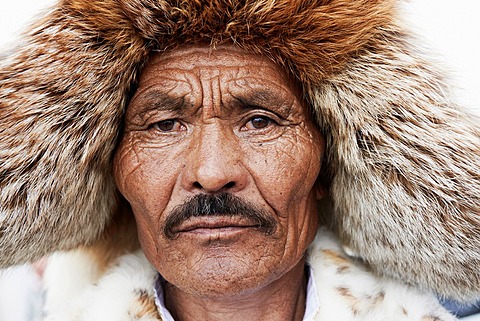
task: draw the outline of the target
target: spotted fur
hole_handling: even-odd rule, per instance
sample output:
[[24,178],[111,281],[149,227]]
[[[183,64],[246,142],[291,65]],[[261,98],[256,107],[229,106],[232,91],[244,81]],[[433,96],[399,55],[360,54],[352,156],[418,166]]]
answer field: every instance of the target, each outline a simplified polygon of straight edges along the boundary
[[[308,261],[314,280],[314,296],[320,306],[311,313],[314,321],[425,321],[429,320],[444,321],[453,321],[457,319],[444,310],[431,293],[424,293],[401,283],[375,276],[362,264],[344,253],[337,239],[330,233],[321,228],[310,250]],[[115,321],[120,320],[161,321],[154,302],[153,286],[156,273],[141,251],[122,256],[115,260],[105,273],[97,279],[76,288],[65,296],[65,286],[71,278],[78,277],[78,270],[86,270],[99,264],[97,257],[82,251],[58,254],[50,260],[46,273],[48,278],[47,314],[46,321]],[[76,265],[73,269],[66,263],[71,261],[71,255],[78,256],[79,252],[84,254],[82,263],[75,259]],[[346,267],[341,273],[337,271]]]

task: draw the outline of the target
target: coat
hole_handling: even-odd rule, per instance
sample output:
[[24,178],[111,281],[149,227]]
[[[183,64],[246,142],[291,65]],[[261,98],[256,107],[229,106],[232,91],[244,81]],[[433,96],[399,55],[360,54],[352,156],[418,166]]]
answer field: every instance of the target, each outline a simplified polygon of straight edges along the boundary
[[[97,258],[102,257],[100,248],[86,248],[64,253],[58,253],[51,257],[46,274],[47,296],[45,321],[125,321],[129,320],[148,321],[161,321],[156,305],[153,287],[158,274],[145,257],[141,250],[122,255],[111,261],[107,268],[102,268],[103,263]],[[442,307],[435,296],[430,293],[425,293],[399,282],[376,276],[358,260],[346,254],[333,234],[324,229],[320,229],[308,252],[308,261],[315,283],[316,295],[319,305],[313,316],[315,321],[380,321],[384,320],[395,321],[437,321],[458,320]]]
[[[107,233],[116,233],[115,224],[129,208],[117,192],[111,171],[112,155],[121,133],[122,117],[143,67],[150,54],[197,42],[211,44],[232,43],[241,48],[268,57],[296,79],[326,141],[326,152],[321,177],[328,189],[329,198],[319,205],[323,225],[329,227],[348,251],[363,261],[375,275],[395,280],[446,297],[467,301],[480,297],[480,140],[479,119],[457,104],[449,94],[447,81],[401,21],[396,0],[209,0],[187,1],[165,0],[61,0],[33,25],[14,49],[1,55],[0,68],[0,268],[34,260],[55,251],[73,250],[104,241]],[[136,250],[134,237],[121,251],[127,252]]]

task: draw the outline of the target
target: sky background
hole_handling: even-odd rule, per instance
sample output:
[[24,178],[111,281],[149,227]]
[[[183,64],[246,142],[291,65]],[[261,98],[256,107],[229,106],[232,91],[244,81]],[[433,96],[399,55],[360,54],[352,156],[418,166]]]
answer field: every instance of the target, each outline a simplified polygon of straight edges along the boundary
[[[451,78],[453,83],[457,88],[457,95],[461,103],[470,107],[480,114],[480,64],[478,60],[480,56],[480,0],[472,0],[444,1],[438,0],[401,0],[402,15],[406,18],[408,24],[421,38],[425,46],[431,49],[433,56],[441,63],[443,68]],[[53,4],[56,0],[0,0],[0,48],[5,46],[9,43],[13,43],[15,38],[25,27],[32,18]]]

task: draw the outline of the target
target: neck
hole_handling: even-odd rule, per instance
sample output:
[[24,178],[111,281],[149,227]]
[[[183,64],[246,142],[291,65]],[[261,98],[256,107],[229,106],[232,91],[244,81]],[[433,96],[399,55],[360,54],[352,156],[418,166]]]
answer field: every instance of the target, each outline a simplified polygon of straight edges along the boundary
[[304,268],[304,260],[300,261],[295,267],[278,279],[258,289],[240,294],[210,297],[186,292],[170,284],[165,285],[165,304],[176,321],[203,320],[209,321],[226,320],[232,321],[241,320],[254,320],[263,321],[284,320],[301,321],[305,312],[306,292],[307,283]]

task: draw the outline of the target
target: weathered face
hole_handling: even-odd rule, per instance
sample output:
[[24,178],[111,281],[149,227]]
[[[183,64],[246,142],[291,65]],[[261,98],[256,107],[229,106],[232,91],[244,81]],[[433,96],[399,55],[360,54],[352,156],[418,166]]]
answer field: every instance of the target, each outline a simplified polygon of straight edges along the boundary
[[278,279],[303,262],[304,252],[313,239],[317,229],[316,192],[315,183],[319,172],[323,150],[323,139],[312,121],[295,88],[281,70],[268,59],[230,47],[220,47],[213,51],[203,47],[190,47],[153,57],[143,72],[138,88],[125,114],[125,131],[115,156],[114,173],[118,188],[131,205],[137,222],[141,244],[148,258],[167,281],[186,292],[207,295],[233,294],[254,290]]

